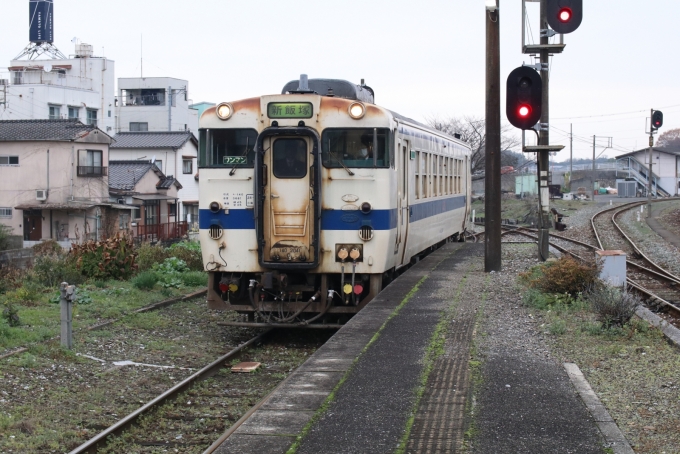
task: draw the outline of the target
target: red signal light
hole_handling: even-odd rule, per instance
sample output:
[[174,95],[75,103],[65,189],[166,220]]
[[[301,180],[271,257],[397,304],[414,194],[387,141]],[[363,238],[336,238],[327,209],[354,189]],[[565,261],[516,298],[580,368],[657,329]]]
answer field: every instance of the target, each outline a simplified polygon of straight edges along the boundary
[[562,23],[566,23],[570,21],[573,15],[572,12],[571,8],[566,7],[561,9],[560,10],[558,14],[558,18]]
[[518,112],[521,117],[526,117],[531,113],[531,109],[530,106],[524,105],[523,105],[519,107]]

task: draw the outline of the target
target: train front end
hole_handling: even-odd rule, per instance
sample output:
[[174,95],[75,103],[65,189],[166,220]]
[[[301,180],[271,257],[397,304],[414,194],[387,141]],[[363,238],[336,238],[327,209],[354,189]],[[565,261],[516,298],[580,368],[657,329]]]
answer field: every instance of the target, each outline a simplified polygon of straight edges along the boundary
[[364,306],[381,288],[384,273],[393,266],[390,244],[394,249],[394,204],[395,184],[390,166],[394,124],[388,112],[368,102],[294,90],[290,93],[220,104],[202,114],[199,133],[200,237],[205,268],[209,275],[208,301],[211,308],[235,310],[247,317],[237,323],[297,326],[323,323],[330,325],[341,322]]

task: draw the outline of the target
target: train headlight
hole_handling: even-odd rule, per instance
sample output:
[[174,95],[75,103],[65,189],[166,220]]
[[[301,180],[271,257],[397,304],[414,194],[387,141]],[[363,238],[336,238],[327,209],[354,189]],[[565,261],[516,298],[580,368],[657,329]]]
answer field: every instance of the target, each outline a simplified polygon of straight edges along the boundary
[[365,114],[366,109],[365,108],[364,104],[359,102],[353,102],[349,107],[348,111],[350,116],[354,119],[361,119]]
[[230,118],[232,115],[234,110],[232,105],[229,103],[220,103],[216,108],[216,113],[218,117],[222,120],[226,120]]
[[221,204],[219,202],[215,201],[212,201],[209,206],[209,210],[213,213],[217,213],[219,212],[221,208]]

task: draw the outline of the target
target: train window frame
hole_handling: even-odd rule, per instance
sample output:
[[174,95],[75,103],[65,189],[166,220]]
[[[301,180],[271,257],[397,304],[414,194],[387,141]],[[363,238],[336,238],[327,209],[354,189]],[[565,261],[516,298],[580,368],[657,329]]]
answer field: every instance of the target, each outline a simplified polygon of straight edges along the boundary
[[[282,137],[275,138],[272,144],[272,173],[276,179],[301,179],[307,177],[309,165],[308,161],[309,159],[308,144],[304,138],[299,137]],[[302,153],[296,153],[299,157],[291,156],[291,149],[281,149],[276,145],[285,142],[293,142],[291,141],[301,142],[305,145]],[[299,159],[300,155],[304,157],[304,162]],[[288,163],[286,160],[289,157],[291,158]],[[281,154],[284,156],[277,156]]]
[[[390,128],[382,127],[356,127],[348,128],[334,127],[324,128],[321,134],[321,159],[323,167],[330,169],[343,167],[335,151],[331,152],[328,145],[329,135],[334,132],[342,131],[356,133],[360,131],[365,131],[356,135],[361,138],[365,136],[372,136],[375,130],[377,139],[384,137],[384,143],[382,147],[378,146],[378,150],[382,150],[382,160],[377,155],[373,160],[366,158],[361,158],[357,153],[358,148],[362,147],[360,142],[355,146],[355,150],[350,150],[355,154],[352,156],[348,153],[346,139],[342,147],[343,156],[341,160],[344,165],[349,168],[382,168],[380,169],[394,168],[394,162],[392,150],[394,137],[393,132]],[[329,140],[334,140],[331,136]],[[347,159],[351,157],[356,159]]]
[[[258,131],[254,128],[203,128],[199,130],[199,145],[198,168],[254,168],[255,152],[254,150],[258,135]],[[237,153],[232,155],[224,153],[220,153],[219,148],[215,148],[215,137],[221,134],[228,134],[229,132],[236,133],[245,133],[249,135],[246,139],[248,153]],[[230,145],[237,148],[244,146],[243,144],[238,143]],[[235,158],[233,159],[226,159],[224,158]]]

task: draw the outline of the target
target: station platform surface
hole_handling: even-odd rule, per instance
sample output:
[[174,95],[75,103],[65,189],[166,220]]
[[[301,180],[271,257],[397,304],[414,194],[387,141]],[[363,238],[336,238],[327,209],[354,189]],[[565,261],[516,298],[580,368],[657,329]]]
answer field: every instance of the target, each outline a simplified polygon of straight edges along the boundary
[[[476,453],[601,453],[607,445],[597,418],[591,416],[565,368],[542,349],[540,338],[530,334],[522,318],[509,322],[511,311],[524,311],[513,303],[503,304],[505,296],[519,291],[499,277],[504,273],[484,273],[484,244],[449,243],[430,254],[393,282],[280,385],[256,411],[251,414],[215,452],[222,453],[448,453],[465,451]],[[473,350],[481,354],[485,361],[471,361]]]

